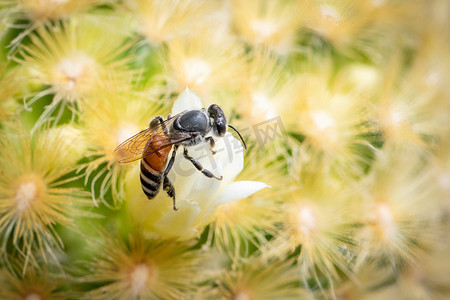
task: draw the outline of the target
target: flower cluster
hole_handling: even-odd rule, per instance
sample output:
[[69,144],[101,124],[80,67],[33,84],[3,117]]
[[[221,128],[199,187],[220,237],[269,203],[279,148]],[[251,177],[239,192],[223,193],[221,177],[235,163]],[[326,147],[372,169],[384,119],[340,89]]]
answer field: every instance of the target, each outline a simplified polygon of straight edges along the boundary
[[[369,0],[245,0],[79,0],[0,0],[0,299],[449,299],[449,267],[450,159],[450,59],[450,3],[446,0]],[[199,144],[186,146],[179,141],[153,153],[149,148],[168,137],[174,143],[172,122],[186,111],[205,112],[214,103],[222,109],[230,126],[223,136],[211,129]],[[148,179],[142,159],[162,160],[162,171]],[[162,119],[170,130],[169,134],[153,121]],[[205,118],[214,126],[214,116]]]

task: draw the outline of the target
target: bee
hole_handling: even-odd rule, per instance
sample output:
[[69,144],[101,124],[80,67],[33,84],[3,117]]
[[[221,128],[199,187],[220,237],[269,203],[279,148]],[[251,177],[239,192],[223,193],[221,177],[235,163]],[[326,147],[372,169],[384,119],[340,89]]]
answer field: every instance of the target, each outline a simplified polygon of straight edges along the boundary
[[[214,156],[215,137],[223,137],[227,132],[228,127],[233,129],[239,136],[246,150],[246,144],[238,130],[229,124],[223,111],[218,105],[213,104],[206,109],[185,111],[173,116],[169,115],[165,121],[162,116],[155,117],[150,123],[148,128],[136,134],[119,145],[114,151],[120,158],[118,163],[128,163],[140,159],[140,180],[143,192],[149,199],[153,199],[159,192],[161,184],[169,196],[173,201],[173,209],[177,210],[176,205],[175,190],[167,175],[170,171],[173,165],[179,145],[184,147],[183,154],[184,158],[190,161],[197,170],[203,173],[206,177],[218,180],[222,180],[223,176],[217,177],[211,171],[204,169],[200,162],[190,156],[187,147],[193,146],[202,143],[208,143],[211,152]],[[172,150],[172,154],[169,161],[169,155]]]

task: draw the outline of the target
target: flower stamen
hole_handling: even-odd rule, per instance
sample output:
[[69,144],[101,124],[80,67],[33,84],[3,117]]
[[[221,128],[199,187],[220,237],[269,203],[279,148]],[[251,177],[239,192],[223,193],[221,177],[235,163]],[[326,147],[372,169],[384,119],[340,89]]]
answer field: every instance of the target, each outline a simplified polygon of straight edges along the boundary
[[45,187],[41,181],[37,178],[32,178],[30,179],[26,179],[21,182],[16,190],[15,197],[16,203],[16,207],[19,212],[23,212],[30,209],[40,198],[42,194]]
[[148,281],[152,279],[154,277],[153,271],[152,273],[153,268],[149,268],[149,267],[146,263],[142,263],[138,265],[134,268],[134,269],[130,274],[131,289],[132,293],[135,297],[139,296],[144,289],[148,286]]

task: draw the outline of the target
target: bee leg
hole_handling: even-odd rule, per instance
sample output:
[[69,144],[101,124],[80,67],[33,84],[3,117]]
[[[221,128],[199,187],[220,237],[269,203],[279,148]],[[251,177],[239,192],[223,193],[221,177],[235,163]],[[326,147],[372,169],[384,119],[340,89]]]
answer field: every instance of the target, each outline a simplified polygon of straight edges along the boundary
[[179,146],[177,145],[175,145],[173,149],[171,159],[170,159],[164,172],[164,177],[167,176],[167,175],[170,171],[173,165],[176,155],[177,150]]
[[154,128],[161,124],[162,129],[165,135],[167,135],[167,129],[164,123],[164,120],[162,116],[158,116],[153,119],[152,120],[149,124],[150,129],[151,128]]
[[213,156],[214,155],[216,154],[216,151],[212,149],[215,147],[215,142],[214,138],[210,136],[211,137],[207,137],[206,140],[207,141],[208,141],[210,145],[210,149]]
[[175,194],[175,190],[172,184],[167,176],[165,176],[163,182],[163,188],[166,192],[170,198],[171,197],[173,200],[173,210],[178,210],[178,208],[176,208],[176,201]]
[[184,148],[184,157],[190,161],[196,168],[206,176],[210,178],[214,178],[218,180],[222,180],[223,178],[223,176],[219,177],[215,176],[211,171],[204,169],[200,162],[199,162],[189,155],[189,154],[186,148]]

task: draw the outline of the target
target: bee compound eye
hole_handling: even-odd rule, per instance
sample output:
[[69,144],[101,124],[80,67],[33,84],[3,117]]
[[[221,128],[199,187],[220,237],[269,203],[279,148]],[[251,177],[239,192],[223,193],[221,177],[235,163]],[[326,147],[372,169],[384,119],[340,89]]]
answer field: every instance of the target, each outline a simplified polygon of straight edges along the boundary
[[226,134],[227,130],[227,123],[225,119],[219,119],[216,121],[217,135],[222,137]]

